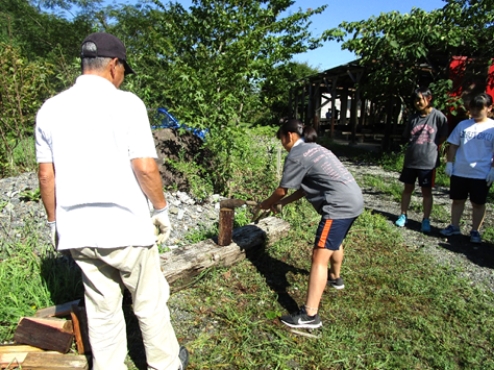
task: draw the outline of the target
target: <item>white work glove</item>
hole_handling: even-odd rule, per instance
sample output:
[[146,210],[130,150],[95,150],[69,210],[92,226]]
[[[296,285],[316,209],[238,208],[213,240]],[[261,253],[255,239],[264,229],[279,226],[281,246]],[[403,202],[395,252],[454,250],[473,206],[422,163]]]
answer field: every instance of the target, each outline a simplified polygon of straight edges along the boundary
[[152,222],[155,227],[155,232],[157,236],[157,243],[160,244],[164,242],[169,238],[172,228],[171,223],[169,217],[169,208],[168,203],[165,208],[158,210],[154,210],[152,216]]
[[494,168],[491,167],[491,168],[486,178],[487,186],[491,186],[494,181]]
[[56,250],[57,249],[58,239],[56,227],[56,221],[47,221],[47,226],[49,226],[50,230],[50,240],[54,249]]
[[451,177],[453,173],[453,162],[447,162],[445,169],[445,172],[448,177]]

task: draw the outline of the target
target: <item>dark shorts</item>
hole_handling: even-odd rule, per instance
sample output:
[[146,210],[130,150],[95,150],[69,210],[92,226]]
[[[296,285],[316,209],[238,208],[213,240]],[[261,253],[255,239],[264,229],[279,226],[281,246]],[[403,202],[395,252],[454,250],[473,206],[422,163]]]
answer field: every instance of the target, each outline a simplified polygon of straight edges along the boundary
[[477,179],[461,177],[452,175],[450,181],[450,199],[457,200],[465,200],[469,197],[470,201],[477,204],[482,205],[486,203],[487,197],[489,191],[489,187],[484,179]]
[[406,184],[415,184],[418,177],[418,182],[420,187],[431,188],[434,186],[435,178],[435,169],[428,170],[408,168],[404,167],[398,180]]
[[335,251],[338,250],[343,241],[356,218],[340,219],[321,219],[316,234],[315,244],[315,248],[324,248]]

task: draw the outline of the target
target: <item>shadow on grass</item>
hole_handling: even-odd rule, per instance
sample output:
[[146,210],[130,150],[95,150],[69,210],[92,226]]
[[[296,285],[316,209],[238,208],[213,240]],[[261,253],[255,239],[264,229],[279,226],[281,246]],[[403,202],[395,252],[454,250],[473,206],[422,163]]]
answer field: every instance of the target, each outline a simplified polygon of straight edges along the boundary
[[[48,256],[42,259],[40,269],[41,276],[50,294],[50,298],[54,305],[59,305],[80,299],[83,306],[84,300],[84,289],[82,281],[82,275],[80,269],[70,254],[70,252],[65,251],[56,255]],[[89,369],[92,367],[91,355],[86,353],[85,356],[88,362]],[[66,318],[71,319],[70,313]]]
[[[481,244],[476,244],[470,243],[468,235],[456,235],[448,238],[448,242],[439,242],[438,246],[456,253],[465,255],[466,258],[480,267],[484,267],[494,269],[494,244],[485,241]],[[419,232],[420,232],[421,226],[421,222],[416,221],[409,219],[405,228]],[[394,223],[397,219],[397,215],[378,210],[372,209],[372,212],[381,215]],[[431,225],[431,232],[428,236],[444,239],[444,237],[440,233],[441,228],[438,228]]]
[[[139,370],[148,370],[146,359],[146,355],[141,332],[138,320],[133,311],[131,304],[130,293],[124,295],[124,300],[123,309],[126,323],[126,327],[128,354],[128,358],[130,358],[135,368]],[[130,367],[131,367],[131,364],[126,364]]]
[[470,243],[469,237],[462,235],[448,237],[448,242],[439,243],[439,246],[455,253],[462,254],[469,260],[479,266],[492,269],[494,268],[494,244],[484,242],[481,244]]
[[260,246],[260,247],[252,249],[246,251],[246,257],[256,268],[260,274],[264,277],[267,284],[272,290],[276,292],[278,297],[277,300],[282,307],[289,312],[298,312],[299,306],[295,300],[288,294],[287,290],[290,285],[286,275],[291,272],[297,274],[302,274],[306,275],[310,274],[307,270],[298,268],[272,257],[267,253],[265,245]]
[[[394,224],[398,218],[398,214],[392,214],[381,210],[371,209],[373,213],[381,215]],[[412,219],[407,219],[407,222],[405,228],[411,230],[421,233],[421,221],[417,221]],[[435,226],[431,224],[431,232],[426,235],[433,237],[444,238],[440,233],[442,229]]]

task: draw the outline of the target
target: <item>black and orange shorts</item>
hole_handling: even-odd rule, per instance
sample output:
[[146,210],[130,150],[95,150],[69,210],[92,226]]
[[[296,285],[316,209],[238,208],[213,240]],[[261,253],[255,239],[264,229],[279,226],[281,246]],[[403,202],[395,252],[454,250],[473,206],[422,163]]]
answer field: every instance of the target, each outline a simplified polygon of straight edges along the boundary
[[356,217],[352,218],[342,219],[321,219],[316,234],[315,244],[315,248],[324,248],[335,251],[338,250],[355,220],[356,220]]

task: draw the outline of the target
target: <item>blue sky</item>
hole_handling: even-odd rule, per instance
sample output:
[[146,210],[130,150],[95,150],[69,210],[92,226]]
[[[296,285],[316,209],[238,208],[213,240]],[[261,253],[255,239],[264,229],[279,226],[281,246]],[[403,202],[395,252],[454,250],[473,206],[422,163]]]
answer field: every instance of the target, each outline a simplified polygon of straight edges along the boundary
[[[310,8],[314,9],[323,5],[328,5],[324,12],[312,17],[312,21],[311,30],[315,36],[321,35],[323,31],[336,27],[343,21],[357,21],[367,19],[373,15],[377,15],[395,10],[401,13],[409,12],[414,7],[429,11],[441,8],[446,4],[441,0],[297,0],[289,10],[296,11],[300,8],[304,10]],[[311,66],[321,70],[325,70],[348,62],[356,58],[354,54],[342,49],[339,43],[333,41],[325,43],[323,47],[308,52],[294,57],[294,60],[301,62],[306,62]],[[176,0],[187,8],[193,3],[189,0]]]

